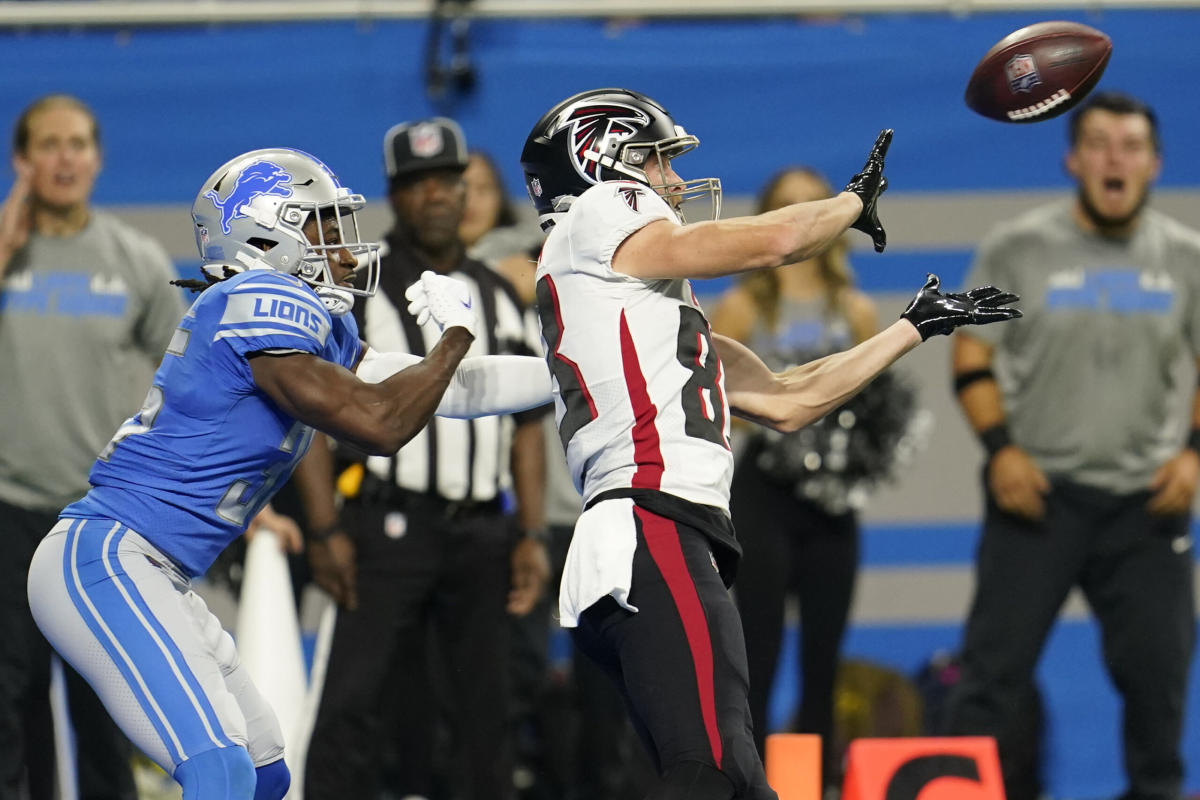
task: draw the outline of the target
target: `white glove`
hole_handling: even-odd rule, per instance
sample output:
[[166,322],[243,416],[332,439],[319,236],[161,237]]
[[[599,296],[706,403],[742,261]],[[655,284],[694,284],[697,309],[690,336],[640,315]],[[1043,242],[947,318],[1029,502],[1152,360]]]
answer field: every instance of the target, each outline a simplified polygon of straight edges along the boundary
[[479,323],[474,310],[469,287],[461,281],[429,271],[421,273],[420,280],[412,284],[405,292],[405,296],[409,301],[408,312],[415,317],[418,324],[423,326],[431,320],[443,331],[452,327],[463,327],[474,337]]

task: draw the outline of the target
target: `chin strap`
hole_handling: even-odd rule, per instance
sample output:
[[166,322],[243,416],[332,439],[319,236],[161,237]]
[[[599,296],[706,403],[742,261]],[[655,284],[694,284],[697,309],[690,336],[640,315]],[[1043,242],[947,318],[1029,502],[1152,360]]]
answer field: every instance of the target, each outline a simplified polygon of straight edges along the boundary
[[[262,259],[244,251],[238,251],[235,256],[237,263],[225,262],[210,262],[201,265],[201,270],[210,284],[225,280],[249,270],[276,270],[274,266]],[[354,295],[350,292],[339,288],[308,283],[321,300],[324,306],[332,316],[339,317],[352,310],[354,303]],[[204,288],[186,286],[184,288]]]
[[325,286],[310,285],[331,315],[335,317],[339,317],[351,311],[354,304],[354,295],[346,290]]

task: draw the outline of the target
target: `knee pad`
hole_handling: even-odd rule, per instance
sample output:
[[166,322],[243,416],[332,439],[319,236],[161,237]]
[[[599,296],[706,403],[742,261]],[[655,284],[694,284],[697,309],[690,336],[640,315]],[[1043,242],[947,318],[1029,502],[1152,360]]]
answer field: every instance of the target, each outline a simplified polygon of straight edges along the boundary
[[676,764],[663,776],[657,788],[647,796],[647,800],[733,800],[735,793],[734,785],[730,778],[714,766],[696,761],[685,761]]
[[183,787],[183,800],[253,800],[255,793],[256,772],[247,750],[238,746],[211,749],[198,754],[179,764],[172,777]]
[[257,780],[254,791],[253,800],[282,800],[289,788],[291,779],[290,772],[283,759],[281,758],[275,761],[256,768]]

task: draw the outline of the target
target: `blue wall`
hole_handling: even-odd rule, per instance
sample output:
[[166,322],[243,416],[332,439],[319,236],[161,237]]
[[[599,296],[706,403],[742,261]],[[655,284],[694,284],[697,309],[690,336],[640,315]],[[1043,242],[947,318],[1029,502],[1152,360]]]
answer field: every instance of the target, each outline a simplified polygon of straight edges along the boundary
[[[1200,11],[1176,10],[971,15],[870,15],[820,23],[789,18],[734,21],[673,21],[612,25],[599,21],[480,21],[471,28],[472,54],[481,75],[477,94],[447,109],[462,121],[470,139],[501,156],[516,190],[518,151],[531,125],[550,104],[575,91],[606,84],[636,87],[661,100],[705,145],[682,166],[688,175],[718,174],[732,193],[752,193],[781,162],[802,160],[838,177],[856,170],[880,127],[897,129],[888,169],[892,185],[907,192],[1064,186],[1060,164],[1063,120],[1027,126],[1004,125],[975,116],[960,102],[966,78],[982,53],[1009,31],[1034,21],[1065,17],[1103,28],[1114,40],[1114,55],[1101,86],[1131,88],[1162,111],[1167,152],[1181,154],[1164,176],[1164,185],[1200,185],[1200,159],[1188,158],[1200,116],[1193,92],[1179,92],[1193,80]],[[309,150],[330,163],[352,187],[372,197],[382,194],[380,136],[392,123],[433,113],[421,81],[425,23],[386,21],[103,30],[0,32],[0,127],[7,131],[20,108],[38,94],[66,89],[95,105],[103,121],[110,167],[96,194],[101,203],[187,203],[210,171],[238,151],[285,144]]]

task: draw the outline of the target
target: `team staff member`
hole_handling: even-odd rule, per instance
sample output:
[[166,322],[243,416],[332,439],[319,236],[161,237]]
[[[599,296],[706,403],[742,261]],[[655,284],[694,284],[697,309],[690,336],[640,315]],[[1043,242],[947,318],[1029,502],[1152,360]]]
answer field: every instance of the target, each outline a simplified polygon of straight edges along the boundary
[[[0,663],[0,798],[16,798],[23,780],[33,800],[48,800],[54,793],[54,744],[49,703],[50,647],[34,625],[23,587],[35,546],[54,523],[61,508],[88,492],[87,473],[97,454],[141,397],[183,310],[182,294],[168,284],[176,272],[160,244],[89,204],[102,159],[99,128],[93,112],[76,97],[50,94],[35,101],[19,116],[13,135],[13,164],[17,177],[0,211],[0,417],[0,586],[0,638],[4,643]],[[89,687],[69,665],[65,671],[70,716],[75,730],[80,796],[96,800],[133,800],[136,794],[130,766],[130,746]]]
[[521,153],[527,186],[548,236],[537,273],[538,308],[555,388],[560,437],[586,508],[575,526],[560,591],[560,617],[580,648],[604,667],[625,695],[631,715],[661,775],[647,798],[705,800],[774,798],[755,747],[748,708],[746,653],[738,614],[728,592],[740,550],[727,512],[733,460],[729,442],[729,412],[791,431],[836,408],[887,366],[928,337],[964,325],[1007,320],[1020,312],[1003,306],[1017,298],[990,287],[943,296],[933,275],[897,321],[859,346],[776,374],[743,345],[712,333],[688,281],[805,260],[832,244],[849,226],[867,232],[881,251],[887,240],[876,210],[891,131],[881,133],[862,171],[834,198],[791,205],[753,217],[682,225],[678,210],[686,197],[717,197],[717,179],[681,180],[671,161],[699,144],[656,101],[625,89],[599,89],[575,95],[552,107],[534,126]]
[[[432,713],[414,713],[427,706],[436,686],[446,685],[456,761],[453,771],[464,800],[487,800],[512,796],[512,750],[508,723],[510,626],[505,614],[527,614],[541,592],[549,570],[544,546],[535,535],[542,526],[543,442],[541,412],[502,418],[436,421],[392,458],[368,458],[362,486],[346,505],[340,527],[329,502],[328,452],[317,449],[302,484],[309,520],[318,541],[311,548],[315,576],[340,602],[321,701],[308,754],[305,787],[309,800],[372,796],[378,776],[379,737],[389,726],[380,700],[386,686],[396,693],[403,735],[411,740],[399,748],[400,773],[392,790],[417,795],[431,792]],[[384,157],[395,224],[386,237],[380,293],[356,308],[364,338],[374,347],[423,353],[434,339],[405,308],[404,289],[428,269],[466,282],[482,325],[470,354],[529,354],[538,351],[536,322],[522,307],[512,286],[481,262],[466,257],[458,232],[465,200],[466,141],[458,125],[450,119],[438,118],[393,126],[384,138]],[[413,664],[412,653],[422,646],[430,629],[444,673],[436,679]],[[502,494],[511,482],[516,496],[516,524],[502,505]],[[410,662],[404,678],[395,679],[388,667],[398,655]]]
[[1188,520],[1200,470],[1200,394],[1180,376],[1200,353],[1200,234],[1145,206],[1161,167],[1157,117],[1145,103],[1124,94],[1105,92],[1091,95],[1071,116],[1066,167],[1077,184],[1075,200],[1033,209],[991,233],[978,252],[969,280],[995,280],[1019,289],[1027,304],[1027,317],[1009,326],[955,336],[953,365],[962,409],[988,451],[984,521],[977,561],[976,591],[965,631],[962,678],[946,709],[951,732],[996,736],[1009,800],[1028,800],[1039,795],[1028,731],[1021,714],[1046,637],[1071,587],[1079,585],[1100,625],[1106,666],[1123,701],[1123,741],[1129,800],[1172,800],[1179,797],[1184,770],[1180,750],[1187,681],[1195,637],[1193,551]]

